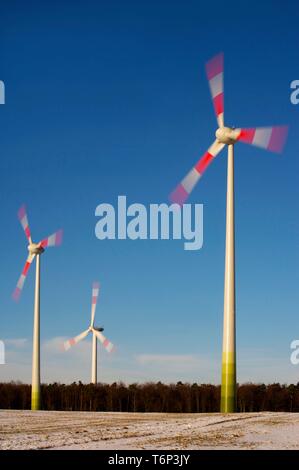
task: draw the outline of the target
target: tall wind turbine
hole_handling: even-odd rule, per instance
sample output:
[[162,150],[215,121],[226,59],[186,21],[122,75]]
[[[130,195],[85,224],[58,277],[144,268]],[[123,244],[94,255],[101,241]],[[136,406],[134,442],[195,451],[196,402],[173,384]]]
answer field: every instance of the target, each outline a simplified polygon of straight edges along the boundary
[[282,151],[287,135],[288,126],[279,126],[259,128],[233,128],[224,126],[223,64],[223,54],[221,53],[210,60],[206,65],[206,71],[218,125],[216,132],[216,139],[205,154],[201,157],[195,165],[171,194],[169,200],[182,206],[209,165],[227,144],[228,150],[227,183],[226,232],[225,276],[224,289],[224,310],[223,333],[222,374],[221,397],[221,412],[234,412],[236,405],[236,369],[235,298],[235,239],[234,216],[234,146],[238,141],[253,145],[278,153]]
[[30,267],[35,257],[36,257],[36,276],[35,285],[34,308],[33,344],[32,367],[32,381],[31,404],[31,410],[39,410],[41,406],[40,381],[40,257],[47,247],[56,246],[60,245],[62,241],[62,230],[59,231],[44,239],[38,243],[33,243],[32,240],[25,206],[22,206],[18,212],[18,217],[23,228],[26,236],[29,243],[28,248],[29,253],[23,270],[13,294],[14,300],[18,301]]
[[87,336],[92,331],[92,358],[91,379],[91,383],[96,384],[97,382],[97,339],[102,343],[104,347],[109,353],[113,351],[114,346],[102,333],[104,330],[104,328],[94,326],[95,314],[100,285],[98,282],[94,282],[92,288],[92,298],[91,317],[91,321],[90,325],[87,330],[86,330],[77,336],[71,339],[64,342],[64,349],[67,350],[72,346],[76,344]]

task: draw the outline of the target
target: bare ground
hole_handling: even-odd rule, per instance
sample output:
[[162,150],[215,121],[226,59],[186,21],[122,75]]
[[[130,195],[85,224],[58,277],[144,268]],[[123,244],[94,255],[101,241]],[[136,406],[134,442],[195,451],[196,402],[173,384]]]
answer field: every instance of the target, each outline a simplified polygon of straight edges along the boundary
[[299,449],[299,414],[291,413],[245,413],[225,415],[216,413],[212,414],[116,413],[88,412],[6,411],[0,411],[0,449],[109,449],[113,450],[136,449],[174,449]]

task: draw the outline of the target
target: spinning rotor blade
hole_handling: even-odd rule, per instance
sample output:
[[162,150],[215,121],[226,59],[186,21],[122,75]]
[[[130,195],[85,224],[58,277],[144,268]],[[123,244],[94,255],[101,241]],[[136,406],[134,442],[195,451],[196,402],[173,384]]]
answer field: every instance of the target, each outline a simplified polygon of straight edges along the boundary
[[169,198],[171,202],[176,203],[182,206],[206,169],[212,161],[218,154],[223,148],[226,144],[220,143],[217,139],[203,156],[190,171],[176,188],[170,195]]
[[47,238],[41,241],[40,244],[43,248],[57,246],[61,245],[62,242],[63,232],[62,230],[59,230]]
[[17,283],[17,285],[12,295],[13,299],[16,301],[18,301],[20,297],[21,292],[23,288],[30,266],[33,260],[35,255],[33,254],[29,254],[27,258],[26,262],[20,277]]
[[93,327],[94,323],[95,313],[97,302],[98,297],[99,293],[100,284],[98,282],[94,282],[92,288],[92,298],[91,317],[91,327]]
[[215,112],[219,128],[224,126],[224,103],[223,80],[223,66],[224,58],[223,53],[220,53],[207,62],[206,67],[206,72],[209,83],[210,90],[213,102]]
[[90,329],[87,329],[87,330],[76,336],[77,337],[71,338],[71,339],[64,342],[64,349],[67,350],[69,349],[83,339],[87,336],[90,331]]
[[32,242],[31,237],[27,214],[25,205],[24,205],[19,209],[18,213],[18,217],[22,226],[26,236],[30,244]]
[[113,344],[100,332],[95,329],[92,330],[103,345],[105,349],[109,352],[112,352],[115,348]]
[[239,133],[237,140],[242,142],[263,148],[267,150],[279,153],[282,152],[287,136],[288,130],[288,126],[272,126],[274,127],[236,129]]

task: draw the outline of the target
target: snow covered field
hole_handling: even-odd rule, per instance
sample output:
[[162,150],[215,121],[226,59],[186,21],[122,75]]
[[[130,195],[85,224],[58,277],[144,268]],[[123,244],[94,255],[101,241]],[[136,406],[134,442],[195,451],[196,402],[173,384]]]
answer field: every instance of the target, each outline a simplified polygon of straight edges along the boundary
[[62,412],[0,411],[0,449],[109,449],[113,450],[134,449],[287,449],[299,449],[299,414],[283,413],[253,413],[229,415],[215,414],[186,414],[126,413]]

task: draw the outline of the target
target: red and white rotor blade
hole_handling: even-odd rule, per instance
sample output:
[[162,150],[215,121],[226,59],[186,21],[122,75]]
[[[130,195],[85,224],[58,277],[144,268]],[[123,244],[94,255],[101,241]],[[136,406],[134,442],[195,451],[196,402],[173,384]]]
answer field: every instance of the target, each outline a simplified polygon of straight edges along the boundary
[[100,332],[95,329],[93,329],[93,331],[97,337],[103,345],[106,350],[110,353],[111,352],[115,349],[114,345]]
[[29,254],[22,272],[20,277],[17,283],[17,285],[12,295],[13,299],[16,301],[18,301],[20,297],[28,272],[35,255],[33,254]]
[[196,164],[176,188],[170,195],[169,198],[171,202],[176,203],[182,206],[187,199],[197,183],[209,165],[213,160],[219,153],[223,148],[226,144],[221,143],[216,139],[214,143],[210,147],[206,153],[201,157]]
[[283,150],[286,140],[288,132],[288,126],[271,126],[273,127],[253,128],[249,128],[235,129],[235,131],[239,133],[237,140],[242,142],[263,148],[267,150],[279,153]]
[[90,329],[87,329],[87,330],[83,332],[75,337],[68,340],[64,342],[64,349],[67,350],[69,349],[83,339],[87,336],[90,331]]
[[24,205],[19,209],[18,213],[18,217],[22,226],[29,243],[31,243],[31,234],[29,226],[28,219],[26,211],[26,206]]
[[95,314],[97,302],[98,297],[99,293],[100,285],[98,282],[94,282],[92,288],[92,298],[91,317],[91,327],[93,327],[94,323]]
[[64,231],[60,230],[56,232],[40,242],[40,246],[44,248],[49,247],[57,246],[61,245],[62,242],[63,232]]
[[206,67],[206,72],[209,83],[210,90],[213,102],[215,112],[219,128],[224,126],[224,102],[223,79],[224,61],[224,57],[223,53],[220,53],[207,62]]

